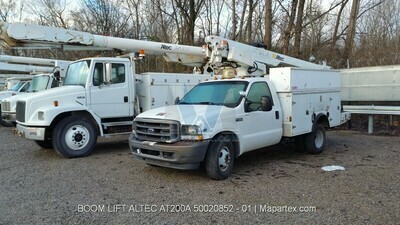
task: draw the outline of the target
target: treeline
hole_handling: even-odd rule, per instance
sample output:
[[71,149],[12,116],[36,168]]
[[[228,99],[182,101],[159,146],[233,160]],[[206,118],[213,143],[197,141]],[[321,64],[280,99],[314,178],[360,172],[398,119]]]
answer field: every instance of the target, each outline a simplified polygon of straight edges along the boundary
[[[16,22],[26,22],[86,31],[93,33],[120,37],[201,46],[206,35],[217,35],[245,43],[252,44],[256,43],[268,49],[307,60],[314,59],[318,62],[325,61],[334,68],[400,64],[400,0],[33,0],[29,1],[7,0],[0,0],[0,18],[5,21]],[[116,55],[117,53],[75,52],[19,50],[15,54],[38,54],[44,57],[77,58],[99,54]],[[176,66],[164,62],[158,57],[149,57],[142,70],[173,71]]]

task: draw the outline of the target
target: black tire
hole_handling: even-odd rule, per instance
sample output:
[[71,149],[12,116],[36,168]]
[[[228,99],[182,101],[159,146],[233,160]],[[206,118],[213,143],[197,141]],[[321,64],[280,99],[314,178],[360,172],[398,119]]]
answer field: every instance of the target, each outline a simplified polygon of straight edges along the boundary
[[219,180],[223,180],[229,177],[233,169],[234,159],[235,157],[234,152],[234,148],[228,136],[220,136],[211,143],[207,151],[205,159],[205,165],[206,171],[208,175],[211,179]]
[[311,154],[317,154],[321,153],[324,149],[326,145],[326,132],[324,127],[322,124],[318,124],[314,127],[313,131],[305,136],[305,147],[307,152]]
[[0,106],[0,124],[5,127],[11,127],[14,125],[10,122],[5,122],[2,117],[1,112],[1,104]]
[[45,140],[43,141],[39,140],[35,140],[35,143],[42,148],[48,149],[52,149],[53,147],[52,140]]
[[79,116],[71,116],[63,119],[57,124],[53,132],[52,141],[55,150],[61,155],[70,158],[82,157],[90,155],[94,149],[97,141],[97,134],[94,127],[91,122],[87,119],[83,117]]
[[294,142],[295,146],[294,151],[297,152],[302,153],[306,152],[305,141],[305,135],[301,135],[294,137]]

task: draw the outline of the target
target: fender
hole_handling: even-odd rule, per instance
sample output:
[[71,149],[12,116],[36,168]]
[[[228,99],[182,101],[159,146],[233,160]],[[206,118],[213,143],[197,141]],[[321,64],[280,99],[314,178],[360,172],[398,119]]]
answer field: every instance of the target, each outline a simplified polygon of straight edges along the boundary
[[[39,108],[33,113],[29,117],[27,122],[24,123],[18,122],[23,125],[29,124],[29,126],[47,127],[51,125],[55,118],[60,115],[66,113],[71,113],[75,112],[84,111],[88,112],[96,122],[98,127],[101,128],[101,119],[90,109],[89,109],[84,105],[67,103],[67,104],[57,106],[44,106]],[[39,113],[43,111],[43,120],[39,120]],[[103,135],[103,133],[102,129],[98,129],[100,130],[100,134]]]
[[323,122],[321,123],[326,127],[330,127],[329,121],[327,117],[328,116],[323,113],[319,113],[319,114],[315,116],[315,114],[313,114],[312,119],[313,124],[312,127],[312,132],[315,128],[316,126],[319,122]]

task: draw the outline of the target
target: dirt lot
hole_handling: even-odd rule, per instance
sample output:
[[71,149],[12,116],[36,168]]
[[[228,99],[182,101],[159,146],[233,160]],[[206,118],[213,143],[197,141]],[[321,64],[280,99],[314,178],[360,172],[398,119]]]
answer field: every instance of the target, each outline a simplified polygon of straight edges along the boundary
[[[264,149],[241,156],[235,163],[234,173],[229,179],[222,181],[209,180],[204,170],[194,171],[181,171],[149,166],[131,159],[126,138],[100,139],[94,153],[90,157],[75,159],[64,159],[51,150],[41,149],[32,142],[13,135],[8,128],[0,127],[1,154],[0,161],[0,224],[75,224],[79,223],[92,224],[194,224],[266,224],[275,223],[296,224],[396,224],[400,219],[400,165],[400,138],[392,136],[376,136],[350,131],[328,131],[328,143],[326,151],[319,155],[309,155],[295,152],[290,146]],[[346,167],[346,171],[324,172],[320,167],[328,165],[340,165]]]

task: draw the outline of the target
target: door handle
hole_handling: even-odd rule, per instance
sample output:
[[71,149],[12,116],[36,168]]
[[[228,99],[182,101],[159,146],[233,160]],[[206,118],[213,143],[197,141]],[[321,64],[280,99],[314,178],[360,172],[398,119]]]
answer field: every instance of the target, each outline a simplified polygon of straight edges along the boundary
[[128,96],[124,96],[124,102],[128,102]]
[[275,118],[278,119],[279,119],[279,111],[275,111]]

